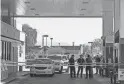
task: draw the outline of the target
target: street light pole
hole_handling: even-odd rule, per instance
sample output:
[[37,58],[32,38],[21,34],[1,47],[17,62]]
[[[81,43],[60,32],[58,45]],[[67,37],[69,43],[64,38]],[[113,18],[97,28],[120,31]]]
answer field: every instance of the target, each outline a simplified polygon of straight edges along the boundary
[[52,42],[53,38],[50,38],[51,42],[51,48],[52,46]]
[[59,46],[60,48],[60,44],[59,42]]
[[46,47],[47,45],[47,39],[48,35],[44,35],[42,36],[46,38]]
[[73,44],[73,55],[75,52],[75,46],[74,48],[75,42],[71,43]]
[[47,45],[47,37],[45,37],[46,39],[46,47]]
[[42,36],[42,47],[44,47],[44,36]]
[[91,52],[91,56],[93,54],[92,51],[92,43],[94,42],[87,42],[91,44],[91,48],[90,46]]
[[46,51],[47,45],[47,39],[48,35],[43,35],[43,44],[44,42],[44,36],[46,39],[46,47],[43,46],[44,53],[44,57],[46,55]]
[[84,54],[82,52],[82,44],[80,44],[80,54]]
[[43,57],[45,55],[45,51],[44,44],[44,34],[42,37],[42,41],[43,53]]

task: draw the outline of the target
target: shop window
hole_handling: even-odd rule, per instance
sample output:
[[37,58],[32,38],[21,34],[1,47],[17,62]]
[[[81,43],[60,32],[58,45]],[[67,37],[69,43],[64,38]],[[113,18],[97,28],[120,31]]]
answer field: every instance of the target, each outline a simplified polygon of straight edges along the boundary
[[5,55],[6,51],[5,53],[6,46],[5,48],[5,42],[2,43],[4,43],[3,48],[4,46],[3,55],[3,59],[5,59]]
[[22,52],[22,46],[20,46],[19,49],[19,55],[21,58]]
[[2,40],[1,44],[2,42],[1,46],[2,44],[1,52],[2,50],[2,54],[1,59],[4,59],[4,42]]
[[19,53],[20,58],[21,57],[21,53]]
[[5,41],[5,61],[6,59],[7,55],[6,57],[7,51],[7,44],[6,46],[7,43]]
[[7,60],[11,60],[11,42],[3,41],[2,42],[2,59]]
[[11,60],[11,42],[9,42],[9,56],[8,60]]

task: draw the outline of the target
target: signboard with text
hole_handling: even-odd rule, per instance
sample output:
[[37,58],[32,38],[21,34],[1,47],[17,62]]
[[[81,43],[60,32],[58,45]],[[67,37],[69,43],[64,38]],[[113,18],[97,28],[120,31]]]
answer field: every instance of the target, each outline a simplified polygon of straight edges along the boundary
[[124,80],[124,69],[118,69],[118,80]]

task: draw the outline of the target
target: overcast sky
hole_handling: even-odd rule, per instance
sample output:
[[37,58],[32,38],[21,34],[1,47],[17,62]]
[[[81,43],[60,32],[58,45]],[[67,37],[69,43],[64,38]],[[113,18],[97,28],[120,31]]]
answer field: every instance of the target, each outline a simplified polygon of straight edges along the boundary
[[53,45],[58,45],[59,41],[61,44],[62,45],[72,45],[72,42],[75,42],[75,45],[83,44],[88,42],[91,41],[92,41],[97,38],[101,38],[102,34],[102,19],[100,18],[22,18],[18,18],[17,21],[17,28],[21,30],[22,28],[22,24],[27,24],[32,27],[32,28],[37,29],[38,35],[37,39],[37,43],[38,45],[42,45],[42,36],[43,34],[47,34],[49,35],[48,41],[48,45],[50,45],[50,40],[49,38],[52,37],[53,39]]

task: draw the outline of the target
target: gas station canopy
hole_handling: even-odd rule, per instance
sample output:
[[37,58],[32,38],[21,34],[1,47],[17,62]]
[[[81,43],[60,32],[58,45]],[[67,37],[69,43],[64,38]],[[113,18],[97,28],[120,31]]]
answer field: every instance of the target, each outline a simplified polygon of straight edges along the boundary
[[11,16],[20,17],[32,17],[53,16],[81,16],[88,17],[86,16],[91,17],[101,17],[102,15],[102,0],[2,0],[2,9],[4,9],[4,11],[2,11],[2,15],[3,14],[8,11],[11,11]]

